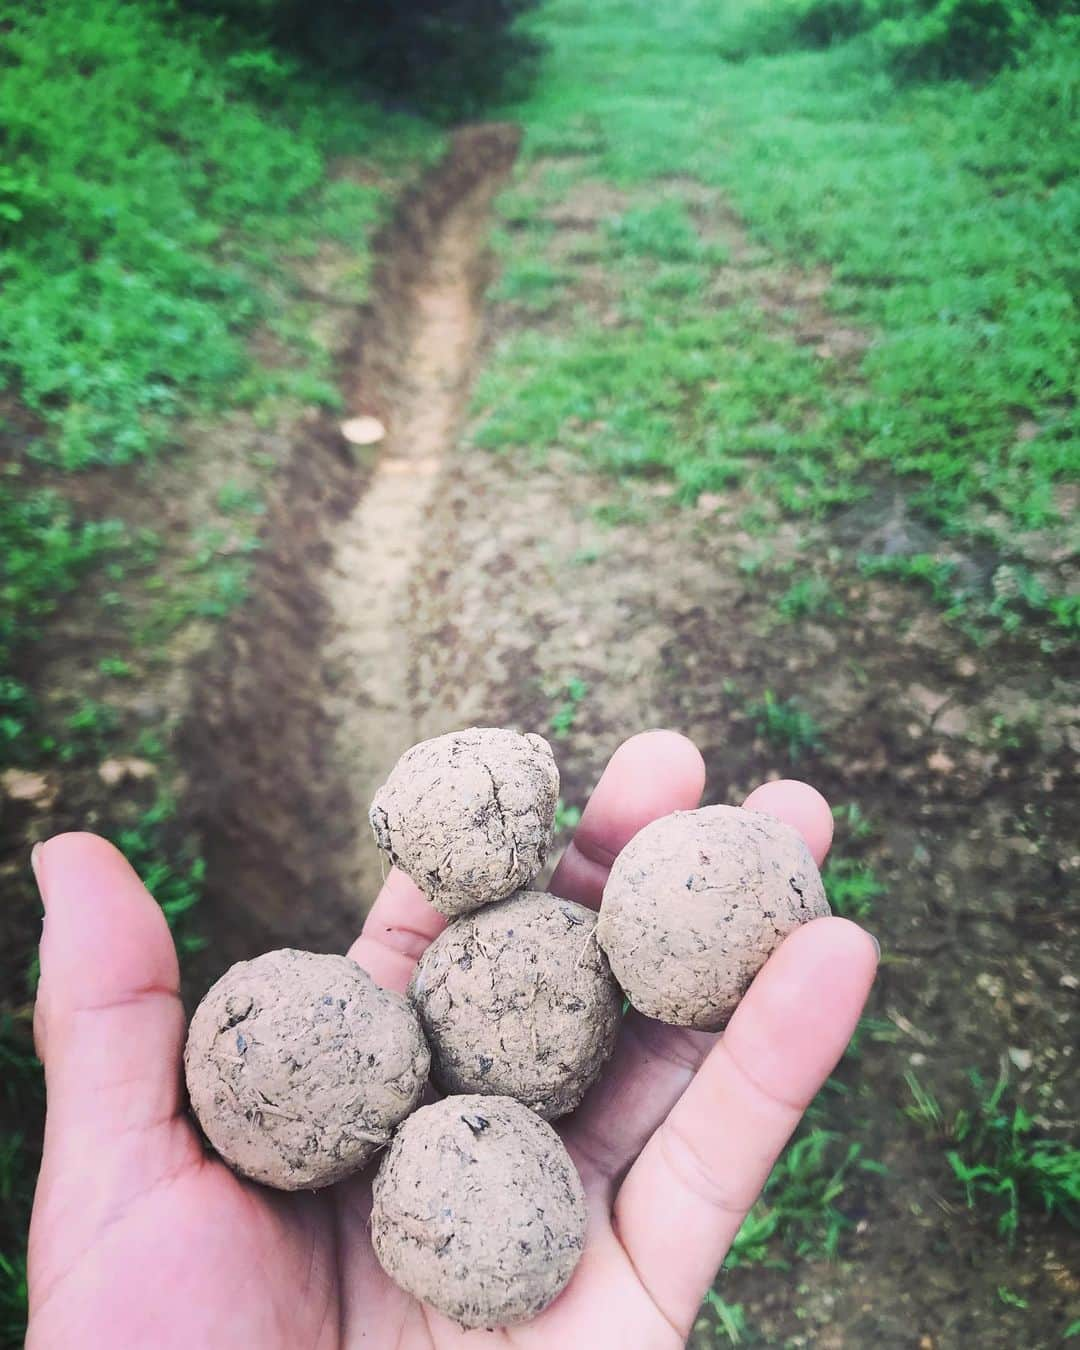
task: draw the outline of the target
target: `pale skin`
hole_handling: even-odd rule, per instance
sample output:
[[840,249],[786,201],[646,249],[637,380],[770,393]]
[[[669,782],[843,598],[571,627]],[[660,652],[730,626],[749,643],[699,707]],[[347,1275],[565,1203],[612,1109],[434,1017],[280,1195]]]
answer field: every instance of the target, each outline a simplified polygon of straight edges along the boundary
[[[790,936],[761,972],[722,1037],[665,1027],[630,1013],[606,1076],[560,1130],[582,1176],[591,1210],[586,1251],[566,1291],[534,1322],[499,1332],[465,1331],[395,1288],[375,1261],[368,1236],[369,1176],[317,1193],[277,1194],[242,1181],[204,1151],[186,1114],[180,1067],[185,1027],[175,952],[161,913],[120,854],[95,836],[70,833],[36,849],[34,864],[46,911],[35,1034],[46,1071],[48,1106],[44,1151],[30,1237],[30,1350],[252,1347],[256,1350],[459,1350],[585,1346],[615,1350],[673,1350],[683,1344],[728,1247],[801,1114],[835,1065],[854,1029],[876,971],[877,948],[866,932],[840,917],[815,920]],[[628,740],[612,758],[552,879],[557,893],[596,907],[611,859],[635,832],[655,817],[697,805],[705,781],[701,757],[690,742],[672,732],[647,732]],[[445,923],[401,873],[392,871],[349,954],[385,986],[404,990],[416,958]],[[785,819],[802,832],[819,863],[830,847],[832,819],[824,799],[805,783],[779,782],[761,786],[745,804]]]

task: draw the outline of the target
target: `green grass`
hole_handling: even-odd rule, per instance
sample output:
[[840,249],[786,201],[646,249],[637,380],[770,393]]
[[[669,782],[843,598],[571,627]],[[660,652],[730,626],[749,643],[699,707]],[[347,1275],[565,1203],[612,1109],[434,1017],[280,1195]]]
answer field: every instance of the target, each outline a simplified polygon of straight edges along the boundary
[[575,805],[568,805],[560,795],[557,801],[555,810],[553,828],[556,835],[561,834],[575,830],[580,823],[582,815],[582,809]]
[[830,905],[834,913],[858,921],[869,917],[873,909],[873,904],[885,891],[871,864],[860,860],[841,857],[831,857],[822,868],[822,878]]
[[571,677],[559,692],[560,702],[551,716],[549,725],[552,735],[560,740],[567,737],[573,728],[579,709],[589,690],[587,683],[577,677]]
[[[329,155],[407,149],[417,125],[388,117],[266,51],[228,50],[213,29],[178,26],[175,10],[153,3],[133,6],[110,0],[60,2],[14,10],[1,40],[6,75],[0,89],[0,120],[5,136],[2,231],[4,288],[0,376],[48,426],[37,452],[66,466],[121,462],[160,449],[170,434],[169,420],[194,402],[219,407],[258,396],[261,375],[243,339],[257,320],[271,318],[265,284],[287,254],[303,255],[318,238],[362,236],[382,212],[379,188],[327,177]],[[279,380],[326,379],[327,369],[296,341]]]
[[822,750],[821,729],[812,715],[794,700],[782,700],[772,690],[766,689],[761,699],[754,702],[747,708],[756,732],[775,748],[784,752],[793,762],[808,754]]
[[1016,1239],[1024,1214],[1056,1215],[1073,1227],[1080,1227],[1080,1149],[1062,1140],[1044,1136],[1033,1117],[1010,1096],[1007,1076],[1003,1070],[991,1085],[975,1070],[971,1070],[969,1101],[948,1117],[937,1099],[910,1071],[905,1077],[912,1099],[905,1109],[906,1116],[943,1144],[948,1167],[968,1206],[996,1213],[998,1231],[1010,1244]]
[[743,1344],[748,1333],[748,1327],[744,1311],[741,1305],[726,1302],[713,1288],[706,1293],[704,1306],[714,1315],[716,1334],[729,1344],[735,1346]]
[[[784,462],[782,474],[775,480],[778,497],[791,509],[848,498],[847,487],[830,488],[815,457],[824,393],[817,387],[810,355],[765,333],[758,315],[742,307],[705,313],[688,312],[683,291],[671,287],[671,269],[650,285],[632,266],[618,271],[625,323],[614,330],[586,317],[568,335],[525,331],[504,342],[478,381],[474,402],[484,412],[474,440],[484,448],[529,447],[538,452],[557,445],[576,450],[590,463],[621,477],[671,476],[685,501],[745,481],[759,485],[762,463]],[[691,273],[687,288],[698,289],[699,281]]]
[[816,617],[826,619],[830,617],[842,617],[845,611],[842,603],[835,595],[827,578],[817,575],[809,575],[794,581],[776,602],[777,611],[781,618],[787,621]]
[[[0,179],[0,439],[16,446],[0,473],[0,549],[7,563],[0,587],[0,669],[6,669],[64,599],[105,563],[122,569],[146,546],[122,521],[78,511],[64,493],[62,473],[149,458],[178,448],[178,419],[191,413],[257,405],[271,415],[282,400],[334,404],[330,352],[312,336],[305,305],[289,269],[328,239],[346,243],[356,256],[344,299],[363,300],[370,266],[369,239],[404,168],[434,153],[441,140],[422,122],[384,112],[271,53],[226,42],[227,30],[182,19],[171,4],[61,1],[13,9],[0,34],[0,130],[5,150]],[[139,637],[149,642],[190,614],[216,617],[243,597],[247,563],[233,558],[163,600],[162,624]],[[24,743],[34,701],[9,676],[0,687],[0,753],[23,762],[41,747]],[[363,155],[370,183],[334,174],[333,165],[342,155]],[[248,344],[258,326],[272,338],[273,352],[261,365]],[[248,490],[219,504],[225,513],[255,510]]]
[[[527,126],[525,177],[508,207],[510,276],[537,278],[545,309],[566,315],[560,328],[505,334],[478,386],[476,441],[484,447],[573,448],[589,463],[619,476],[669,477],[683,500],[738,485],[782,511],[819,514],[858,497],[883,477],[904,479],[912,504],[946,536],[995,544],[1012,567],[983,600],[980,615],[1006,628],[1032,622],[1075,631],[1080,609],[1053,578],[1009,557],[1017,532],[1060,526],[1065,505],[1059,486],[1080,476],[1074,382],[1077,357],[1075,237],[1080,220],[1080,19],[1040,26],[1023,63],[983,84],[898,85],[865,39],[734,62],[723,60],[726,38],[763,18],[740,4],[679,0],[659,14],[630,0],[549,0],[532,23],[552,47],[537,89],[515,112]],[[826,303],[839,323],[863,330],[869,343],[856,371],[836,374],[747,293],[724,294],[722,249],[711,240],[727,201],[736,204],[752,236],[783,262],[832,268]],[[525,225],[526,218],[593,184],[622,191],[627,205],[598,222],[588,256],[604,270],[610,312],[602,315],[572,283],[556,290],[544,281],[556,267],[557,231]],[[905,560],[947,607],[955,601],[943,563]]]
[[787,1265],[791,1255],[813,1259],[835,1259],[851,1222],[843,1207],[844,1197],[860,1172],[881,1175],[882,1165],[864,1157],[860,1143],[846,1141],[839,1132],[820,1127],[811,1120],[782,1156],[769,1177],[760,1200],[755,1204],[735,1239],[725,1264],[730,1268],[753,1264]]

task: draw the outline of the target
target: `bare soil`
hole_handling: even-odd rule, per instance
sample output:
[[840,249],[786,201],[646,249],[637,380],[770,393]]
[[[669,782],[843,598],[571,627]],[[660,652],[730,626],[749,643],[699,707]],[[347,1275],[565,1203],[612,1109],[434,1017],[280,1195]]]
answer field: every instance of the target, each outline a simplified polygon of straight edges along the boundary
[[[810,544],[844,611],[783,622],[774,606],[784,581],[744,566],[761,542],[740,527],[747,502],[738,491],[680,508],[663,485],[642,488],[626,524],[602,524],[595,510],[622,490],[569,456],[489,455],[468,445],[469,378],[487,346],[525,319],[508,306],[485,306],[487,213],[517,149],[512,128],[481,128],[460,135],[447,162],[407,199],[382,244],[382,259],[348,384],[352,411],[377,414],[390,434],[376,450],[354,458],[326,420],[295,441],[266,519],[250,602],[169,674],[158,697],[178,721],[185,819],[200,835],[209,879],[198,927],[211,939],[191,978],[200,985],[230,962],[281,944],[340,951],[352,940],[383,872],[364,817],[374,788],[408,743],[477,721],[545,732],[569,678],[588,684],[570,729],[556,744],[566,803],[581,806],[614,745],[643,726],[674,725],[698,741],[709,765],[708,801],[736,801],[761,779],[788,773],[814,780],[836,803],[856,802],[875,830],[838,846],[872,864],[888,888],[869,921],[884,947],[883,969],[871,1012],[890,1039],[869,1039],[840,1075],[850,1090],[837,1124],[889,1172],[857,1180],[841,1202],[851,1221],[840,1262],[729,1272],[718,1284],[766,1345],[836,1347],[1052,1347],[1080,1311],[1080,1241],[1067,1227],[1028,1215],[1012,1251],[995,1232],[993,1215],[969,1214],[950,1179],[943,1146],[902,1115],[910,1069],[947,1104],[965,1101],[968,1068],[993,1076],[1003,1055],[1042,1129],[1061,1135],[1077,1122],[1077,821],[1080,732],[1076,664],[1041,653],[1034,638],[998,638],[978,648],[911,587],[857,577],[850,558],[883,532],[914,537],[922,528],[890,488],[813,531]],[[723,284],[795,314],[798,334],[823,360],[853,372],[865,337],[835,324],[824,305],[822,277],[777,266],[727,217],[710,221],[733,245]],[[821,724],[823,747],[795,760],[760,735],[752,706],[765,689],[800,702]],[[15,843],[92,803],[91,779],[59,809],[20,816]],[[583,198],[563,207],[568,243],[598,228],[611,203]],[[794,525],[774,520],[768,541],[775,557],[806,565]],[[1004,1305],[1001,1286],[1029,1301],[1026,1311]]]
[[210,934],[207,963],[216,967],[287,942],[314,950],[340,951],[350,943],[384,875],[366,820],[375,789],[413,738],[404,693],[409,671],[409,580],[425,537],[427,512],[463,410],[478,339],[481,296],[487,281],[486,221],[494,194],[510,169],[519,142],[516,128],[494,125],[459,132],[444,163],[406,197],[379,248],[372,303],[360,331],[355,367],[347,374],[352,410],[377,415],[389,433],[373,452],[354,458],[334,429],[298,448],[269,514],[250,603],[237,612],[196,672],[192,708],[181,736],[181,754],[189,770],[191,803],[211,878],[201,918]]

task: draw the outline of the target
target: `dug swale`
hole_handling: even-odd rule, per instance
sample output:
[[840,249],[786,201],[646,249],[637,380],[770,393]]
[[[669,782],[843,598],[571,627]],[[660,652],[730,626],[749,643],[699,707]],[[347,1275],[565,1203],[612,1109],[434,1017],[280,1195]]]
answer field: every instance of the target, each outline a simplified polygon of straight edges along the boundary
[[192,1109],[207,1139],[225,1162],[242,1175],[283,1191],[326,1186],[361,1168],[388,1142],[395,1127],[416,1107],[427,1078],[430,1056],[415,1014],[403,996],[381,989],[361,967],[347,957],[284,949],[232,966],[208,991],[192,1019],[183,1060]]
[[584,1191],[573,1163],[553,1128],[513,1098],[455,1095],[416,1111],[397,1133],[376,1175],[370,1228],[376,1257],[398,1286],[467,1328],[494,1328],[526,1321],[540,1313],[566,1286],[581,1255],[585,1241],[587,1214]]
[[432,1079],[443,1092],[511,1095],[549,1120],[573,1110],[596,1079],[614,1047],[621,1016],[622,995],[596,940],[596,912],[543,892],[523,891],[453,921],[422,954],[408,990],[432,1052]]
[[768,955],[800,924],[830,913],[822,881],[805,841],[792,827],[764,813],[723,805],[671,814],[645,827],[619,852],[605,886],[597,930],[598,939],[627,998],[638,1011],[667,1023],[707,1030],[722,1030]]
[[451,918],[498,900],[528,884],[543,866],[551,840],[559,787],[559,773],[549,744],[541,736],[497,728],[473,728],[423,741],[406,751],[375,795],[369,814],[378,847],[417,884],[438,911]]

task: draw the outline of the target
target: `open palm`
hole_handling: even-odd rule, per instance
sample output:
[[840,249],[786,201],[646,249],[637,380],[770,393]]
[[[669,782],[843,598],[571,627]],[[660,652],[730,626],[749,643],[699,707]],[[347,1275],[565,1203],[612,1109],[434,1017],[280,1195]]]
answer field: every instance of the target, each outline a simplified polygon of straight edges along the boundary
[[[31,1224],[29,1350],[73,1347],[289,1350],[483,1346],[664,1348],[683,1345],[707,1286],[802,1111],[843,1052],[873,978],[877,953],[866,933],[841,918],[820,919],[794,932],[759,975],[722,1038],[670,1028],[630,1013],[607,1073],[560,1130],[582,1176],[591,1209],[586,1251],[566,1291],[534,1322],[499,1333],[466,1331],[398,1290],[380,1270],[369,1241],[370,1177],[359,1177],[323,1192],[281,1195],[242,1181],[206,1154],[185,1112],[180,1065],[185,1026],[175,954],[162,914],[118,852],[93,835],[58,836],[36,851],[35,866],[46,911],[35,1034],[46,1069],[48,1101],[44,1156]],[[704,781],[700,755],[688,741],[672,733],[650,731],[630,740],[614,755],[552,880],[553,891],[595,907],[613,857],[637,830],[658,816],[697,805]],[[403,874],[393,871],[349,954],[385,986],[404,990],[416,958],[444,924]],[[758,789],[747,804],[784,818],[801,830],[820,863],[831,838],[831,816],[819,794],[799,783],[773,783]]]

